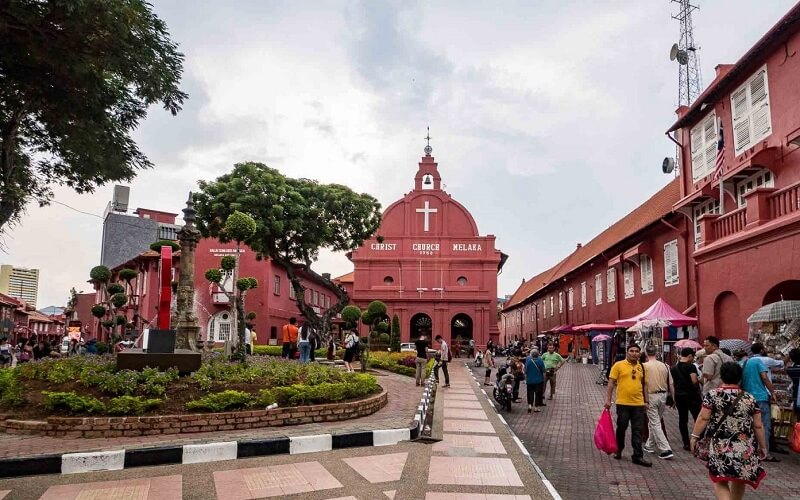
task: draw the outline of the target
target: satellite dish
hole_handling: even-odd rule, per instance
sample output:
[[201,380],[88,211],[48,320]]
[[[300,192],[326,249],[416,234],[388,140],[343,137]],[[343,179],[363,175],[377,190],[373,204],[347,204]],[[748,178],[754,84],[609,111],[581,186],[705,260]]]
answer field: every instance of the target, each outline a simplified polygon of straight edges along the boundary
[[678,44],[676,43],[671,46],[669,57],[672,62],[676,59],[679,49]]
[[682,65],[687,65],[688,63],[688,55],[687,51],[680,49],[682,50],[678,50],[676,57],[677,61]]
[[662,163],[662,173],[667,174],[672,173],[675,167],[675,162],[673,158],[671,157],[665,157]]

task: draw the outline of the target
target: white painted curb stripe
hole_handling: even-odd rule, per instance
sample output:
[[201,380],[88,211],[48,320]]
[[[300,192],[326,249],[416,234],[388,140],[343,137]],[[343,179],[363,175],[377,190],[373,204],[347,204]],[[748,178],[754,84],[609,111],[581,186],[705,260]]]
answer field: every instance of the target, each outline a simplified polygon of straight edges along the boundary
[[506,421],[501,414],[497,414],[498,419],[505,425],[508,426],[507,422]]
[[381,446],[394,445],[401,441],[410,441],[410,429],[403,429],[377,430],[373,431],[373,446]]
[[295,437],[290,437],[290,454],[298,454],[333,450],[332,449],[332,436],[329,434],[324,434],[320,435],[303,436]]
[[113,451],[65,454],[62,457],[61,474],[68,474],[110,470],[122,470],[124,467],[125,450],[117,450]]
[[515,435],[513,435],[513,438],[523,454],[527,456],[531,456],[529,452],[519,438]]
[[237,441],[227,442],[190,445],[184,445],[183,449],[182,464],[188,464],[212,462],[230,460],[235,460],[237,457]]

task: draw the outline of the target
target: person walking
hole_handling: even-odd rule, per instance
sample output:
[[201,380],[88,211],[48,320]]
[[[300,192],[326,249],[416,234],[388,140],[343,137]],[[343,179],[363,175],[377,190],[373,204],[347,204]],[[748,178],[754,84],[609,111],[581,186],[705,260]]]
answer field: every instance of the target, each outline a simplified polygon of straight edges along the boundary
[[332,333],[328,341],[326,356],[327,360],[331,361],[335,360],[336,346],[336,342]]
[[344,347],[345,351],[344,356],[344,362],[346,370],[351,373],[354,371],[352,367],[352,363],[358,350],[359,340],[356,334],[355,330],[350,330],[344,341]]
[[297,321],[295,317],[290,317],[289,322],[282,327],[282,357],[288,359],[294,359],[296,348],[298,329],[296,325]]
[[10,367],[12,365],[13,357],[12,347],[8,342],[8,338],[3,336],[0,340],[0,368],[6,367]]
[[528,407],[528,413],[541,411],[539,407],[543,405],[543,392],[546,368],[543,361],[539,356],[539,350],[535,347],[530,350],[529,356],[526,358],[525,365],[526,388]]
[[250,327],[246,326],[245,329],[245,351],[246,355],[252,355],[252,331]]
[[415,361],[416,371],[416,386],[424,386],[425,374],[425,370],[428,361],[427,354],[428,344],[424,335],[422,335],[415,341],[416,357]]
[[760,416],[764,433],[768,441],[766,447],[767,455],[763,460],[767,462],[777,462],[780,460],[769,454],[769,438],[771,431],[771,402],[773,398],[774,388],[768,376],[769,368],[764,364],[760,355],[763,350],[763,344],[759,343],[754,343],[751,347],[753,356],[745,360],[742,365],[742,369],[741,386],[743,390],[753,396],[760,411]]
[[643,448],[646,452],[657,452],[660,459],[670,459],[674,456],[661,424],[663,416],[666,410],[668,395],[674,401],[675,396],[670,369],[666,364],[656,358],[657,350],[655,345],[648,345],[646,349],[648,361],[643,364],[645,372],[645,385],[648,395],[647,411],[649,436]]
[[484,354],[485,372],[485,377],[484,386],[491,386],[494,385],[490,382],[491,378],[492,371],[496,366],[495,360],[491,351],[488,346]]
[[697,420],[701,407],[701,394],[700,383],[694,361],[694,352],[692,348],[686,347],[681,350],[679,362],[671,370],[675,394],[674,398],[679,417],[678,424],[681,435],[684,450],[690,451],[690,440],[688,428],[688,414],[691,413],[693,420]]
[[720,350],[718,337],[710,336],[703,341],[704,350],[706,355],[702,364],[702,374],[704,382],[702,392],[705,395],[712,390],[717,388],[722,385],[720,370],[722,364],[726,362],[734,362],[732,358]]
[[548,383],[550,388],[549,400],[553,400],[556,390],[556,373],[563,365],[566,361],[559,353],[555,351],[555,343],[549,343],[547,347],[547,352],[541,355],[541,357],[546,367],[545,387]]
[[647,394],[645,388],[645,370],[639,362],[640,354],[640,349],[638,345],[632,344],[626,349],[626,358],[615,363],[610,370],[605,408],[610,409],[615,388],[616,392],[617,425],[616,434],[618,449],[613,458],[620,460],[625,443],[625,435],[629,426],[631,427],[631,442],[633,449],[632,462],[637,465],[651,467],[652,463],[643,458],[642,433],[647,402]]
[[436,383],[439,384],[439,371],[441,367],[445,380],[444,388],[450,388],[448,364],[452,358],[448,344],[444,340],[441,335],[437,335],[435,339],[440,345],[440,349],[439,351],[440,357],[435,366],[435,370],[434,371]]
[[747,484],[756,489],[766,474],[761,465],[761,460],[767,456],[767,444],[758,404],[754,397],[738,387],[744,370],[737,362],[725,362],[720,367],[721,386],[710,391],[703,398],[702,409],[691,434],[691,446],[693,451],[697,452],[698,442],[705,431],[708,441],[708,459],[707,466],[717,499],[742,499]]
[[308,363],[310,359],[311,339],[313,335],[313,327],[307,322],[304,323],[299,330],[297,343],[300,354],[300,362],[304,364]]

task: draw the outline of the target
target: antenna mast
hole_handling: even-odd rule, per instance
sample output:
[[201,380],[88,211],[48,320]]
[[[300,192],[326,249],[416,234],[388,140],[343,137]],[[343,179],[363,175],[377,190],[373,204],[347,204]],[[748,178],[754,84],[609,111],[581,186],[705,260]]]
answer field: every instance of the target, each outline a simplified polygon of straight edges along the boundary
[[697,5],[692,5],[691,0],[671,0],[671,2],[679,5],[679,10],[677,14],[671,15],[673,19],[678,20],[680,24],[680,38],[677,44],[677,52],[670,58],[678,60],[679,73],[678,106],[690,106],[700,94],[702,89],[702,80],[700,66],[697,56],[698,47],[695,43],[693,31],[692,12],[698,9]]

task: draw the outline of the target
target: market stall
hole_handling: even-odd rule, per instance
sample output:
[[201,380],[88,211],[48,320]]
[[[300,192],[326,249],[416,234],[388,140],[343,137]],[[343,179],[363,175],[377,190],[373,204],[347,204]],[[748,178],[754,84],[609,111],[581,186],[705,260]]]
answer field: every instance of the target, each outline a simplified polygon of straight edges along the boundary
[[[783,300],[763,306],[752,314],[747,320],[751,328],[749,338],[750,342],[761,342],[766,346],[767,352],[784,361],[788,361],[788,355],[791,350],[800,347],[800,301],[788,300]],[[772,374],[772,382],[775,389],[774,394],[775,402],[772,406],[773,432],[776,438],[788,438],[796,419],[796,415],[800,410],[800,397],[793,400],[791,389],[792,380],[784,372],[780,372]]]
[[681,335],[673,334],[678,328],[694,326],[697,322],[696,318],[687,316],[679,312],[660,297],[647,309],[641,313],[630,318],[616,321],[616,325],[628,327],[628,343],[635,342],[644,350],[648,345],[655,345],[658,351],[663,353],[664,361],[671,364],[673,360],[673,346],[675,342],[688,338],[693,340],[692,336],[696,337],[696,330],[683,329]]

